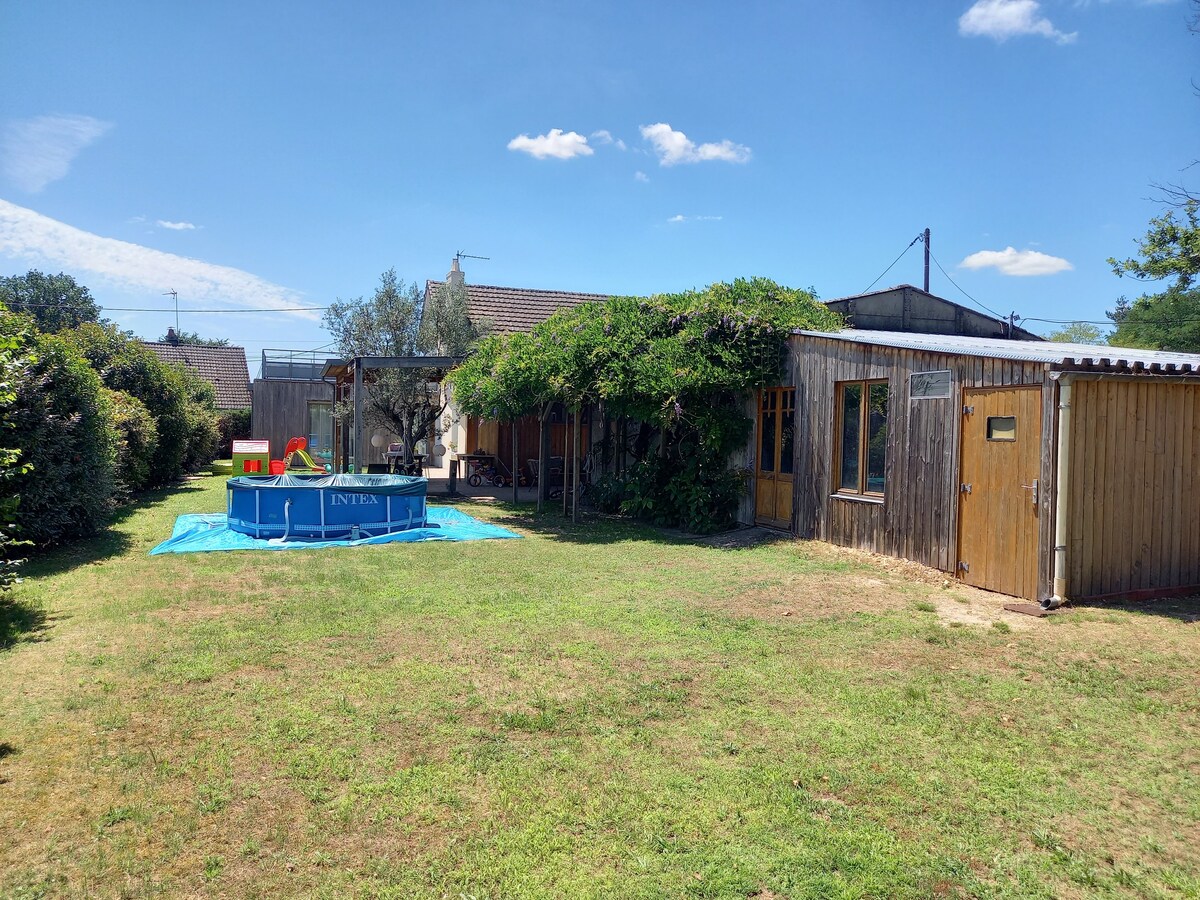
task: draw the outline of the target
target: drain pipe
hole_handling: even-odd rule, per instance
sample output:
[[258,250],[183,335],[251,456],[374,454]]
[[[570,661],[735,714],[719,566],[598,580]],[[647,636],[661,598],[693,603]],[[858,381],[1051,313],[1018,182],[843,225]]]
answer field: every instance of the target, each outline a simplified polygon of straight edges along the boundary
[[1040,603],[1044,609],[1054,609],[1067,602],[1067,549],[1069,534],[1070,460],[1071,440],[1071,408],[1072,374],[1066,373],[1058,377],[1058,444],[1055,489],[1055,523],[1054,544],[1053,595]]

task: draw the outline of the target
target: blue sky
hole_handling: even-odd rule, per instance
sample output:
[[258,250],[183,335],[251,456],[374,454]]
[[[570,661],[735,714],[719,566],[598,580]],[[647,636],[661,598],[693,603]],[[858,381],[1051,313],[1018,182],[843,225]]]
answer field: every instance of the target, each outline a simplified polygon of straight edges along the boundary
[[[314,348],[330,340],[311,308],[370,293],[385,268],[417,283],[444,275],[456,250],[491,258],[463,261],[469,282],[634,295],[677,290],[758,274],[832,298],[865,290],[926,225],[935,257],[957,284],[987,307],[1028,317],[1099,319],[1121,293],[1136,297],[1141,286],[1113,277],[1104,258],[1129,253],[1155,213],[1152,182],[1200,181],[1186,166],[1200,155],[1200,38],[1186,29],[1193,7],[1184,0],[934,0],[930,2],[652,3],[95,3],[0,1],[0,84],[0,274],[64,270],[89,286],[114,321],[148,339],[163,333],[175,313],[119,311],[118,307],[170,308],[166,290],[178,290],[182,327],[246,346],[254,373],[261,347]],[[875,285],[922,282],[919,244]],[[934,265],[931,290],[971,305]],[[278,312],[191,313],[268,307]]]

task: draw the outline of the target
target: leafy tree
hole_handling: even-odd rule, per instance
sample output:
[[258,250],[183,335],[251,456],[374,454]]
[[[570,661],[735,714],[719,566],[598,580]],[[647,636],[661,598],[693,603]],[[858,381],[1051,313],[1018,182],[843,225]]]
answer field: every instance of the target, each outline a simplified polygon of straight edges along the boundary
[[1131,304],[1122,297],[1107,315],[1118,327],[1110,338],[1111,344],[1183,351],[1200,351],[1200,289],[1195,283],[1200,270],[1200,201],[1191,199],[1180,207],[1153,218],[1146,236],[1138,241],[1138,257],[1119,260],[1111,257],[1108,261],[1118,277],[1130,276],[1143,281],[1173,279],[1165,291],[1155,294],[1144,294]]
[[[228,339],[203,338],[196,332],[182,330],[174,334],[174,343],[182,345],[209,347],[227,347],[231,344]],[[167,342],[171,339],[167,333],[157,338],[158,342]]]
[[77,283],[71,276],[61,273],[57,275],[46,275],[36,270],[30,270],[26,275],[0,278],[0,302],[13,312],[24,313],[32,317],[38,330],[48,333],[55,333],[77,327],[82,324],[100,322],[100,308],[86,287]]
[[1046,335],[1047,340],[1055,342],[1086,344],[1099,344],[1104,342],[1106,335],[1103,329],[1095,325],[1084,322],[1073,322]]
[[753,422],[744,413],[746,393],[781,378],[788,332],[795,327],[832,330],[840,325],[840,318],[818,303],[810,292],[785,288],[763,278],[752,278],[680,294],[641,298],[614,298],[561,311],[534,328],[532,334],[488,338],[450,377],[460,405],[470,414],[487,418],[511,418],[533,412],[546,402],[561,402],[575,409],[601,403],[608,414],[642,423],[632,451],[637,459],[620,484],[603,484],[600,493],[626,513],[701,532],[727,525],[745,488],[743,473],[729,470],[730,453],[745,445]]
[[[425,310],[419,286],[402,282],[393,269],[383,273],[371,299],[338,300],[325,312],[324,325],[336,341],[342,357],[367,356],[417,357],[428,355],[463,356],[486,328],[485,323],[472,323],[467,317],[465,291],[444,285],[431,299],[430,308]],[[364,423],[370,428],[383,427],[400,436],[409,455],[442,416],[447,400],[436,380],[440,372],[432,368],[380,370],[365,387]],[[341,420],[352,417],[351,403],[337,403],[333,414]]]

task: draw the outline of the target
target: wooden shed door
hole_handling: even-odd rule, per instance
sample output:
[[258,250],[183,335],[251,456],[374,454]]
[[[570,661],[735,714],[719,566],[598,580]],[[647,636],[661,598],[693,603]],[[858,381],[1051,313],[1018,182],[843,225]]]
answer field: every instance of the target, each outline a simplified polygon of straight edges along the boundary
[[794,481],[794,444],[795,388],[766,388],[761,391],[758,421],[758,440],[755,487],[756,524],[791,530]]
[[958,577],[968,584],[1014,596],[1037,600],[1038,504],[1041,444],[1041,387],[963,389],[959,530]]

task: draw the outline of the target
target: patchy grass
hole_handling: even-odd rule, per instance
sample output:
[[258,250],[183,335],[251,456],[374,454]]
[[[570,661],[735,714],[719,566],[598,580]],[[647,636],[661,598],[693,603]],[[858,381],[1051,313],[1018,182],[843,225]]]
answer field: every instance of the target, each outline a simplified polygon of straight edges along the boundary
[[524,541],[385,546],[345,551],[146,556],[181,512],[221,509],[223,481],[214,477],[150,498],[106,536],[33,563],[0,617],[0,895],[480,897],[662,897],[1197,896],[1200,892],[1200,650],[1195,601],[1084,609],[1038,621],[1002,611],[1003,598],[948,584],[939,573],[822,545],[777,540],[727,548],[611,521],[576,527],[499,505],[471,510],[524,532]]

